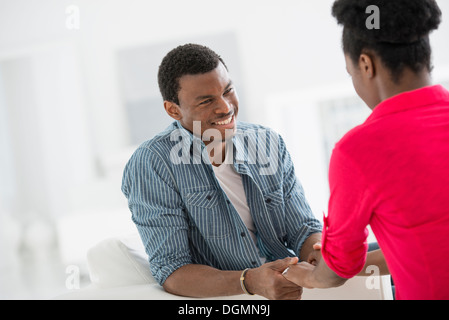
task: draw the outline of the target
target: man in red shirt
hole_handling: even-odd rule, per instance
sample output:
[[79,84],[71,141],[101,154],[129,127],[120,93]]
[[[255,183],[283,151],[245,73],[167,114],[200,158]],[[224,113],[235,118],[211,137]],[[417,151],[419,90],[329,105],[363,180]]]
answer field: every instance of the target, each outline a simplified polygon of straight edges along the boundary
[[[378,264],[384,272],[390,272],[395,283],[397,299],[449,299],[449,241],[447,236],[449,229],[449,92],[440,85],[431,86],[429,33],[438,27],[442,14],[434,0],[396,0],[392,1],[338,0],[333,5],[333,14],[343,27],[343,48],[345,53],[347,70],[351,76],[357,93],[373,111],[370,117],[361,125],[348,132],[336,145],[332,155],[329,173],[330,195],[328,216],[324,218],[324,225],[321,248],[323,258],[316,267],[304,262],[288,268],[284,276],[299,285],[310,288],[339,286],[370,264]],[[379,7],[381,25],[379,30],[366,28],[365,21],[367,15],[364,10],[372,4]],[[382,250],[367,254],[367,225],[371,226]]]

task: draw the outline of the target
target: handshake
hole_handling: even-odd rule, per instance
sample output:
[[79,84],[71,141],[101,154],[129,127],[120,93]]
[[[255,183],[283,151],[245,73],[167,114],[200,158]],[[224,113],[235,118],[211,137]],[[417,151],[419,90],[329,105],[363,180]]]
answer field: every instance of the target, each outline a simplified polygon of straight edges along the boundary
[[[312,247],[312,250],[303,255],[304,259],[299,263],[298,257],[291,257],[265,264],[258,268],[250,270],[248,282],[245,281],[248,291],[261,295],[269,299],[301,299],[302,293],[302,288],[328,288],[341,286],[348,280],[339,276],[331,269],[327,265],[321,255],[321,242],[315,242]],[[369,273],[367,268],[374,266],[378,269],[378,275],[388,275],[390,273],[383,254],[380,249],[373,249],[367,253],[365,264],[357,276],[365,276]]]
[[321,259],[321,243],[318,242],[313,245],[313,250],[307,256],[307,261],[299,262],[298,257],[290,257],[264,264],[258,268],[251,269],[246,273],[245,282],[246,288],[249,292],[263,296],[269,299],[278,300],[300,300],[303,292],[303,287],[310,288],[307,279],[315,268]]

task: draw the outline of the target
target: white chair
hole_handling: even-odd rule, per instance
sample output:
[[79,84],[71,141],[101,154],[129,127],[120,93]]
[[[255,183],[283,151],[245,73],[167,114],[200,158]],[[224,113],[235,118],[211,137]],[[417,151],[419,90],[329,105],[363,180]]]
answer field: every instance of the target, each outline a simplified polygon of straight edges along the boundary
[[[88,287],[70,292],[57,297],[56,299],[97,299],[102,300],[106,299],[123,300],[131,299],[164,300],[193,299],[167,293],[152,277],[148,260],[142,243],[138,234],[128,236],[107,239],[102,241],[88,251],[87,259],[91,283]],[[374,277],[376,278],[356,277],[349,280],[341,287],[328,289],[304,289],[302,300],[387,300],[392,299],[392,294],[389,276]],[[215,300],[262,300],[266,298],[258,296],[243,295],[211,298]],[[366,285],[369,279],[371,285]]]

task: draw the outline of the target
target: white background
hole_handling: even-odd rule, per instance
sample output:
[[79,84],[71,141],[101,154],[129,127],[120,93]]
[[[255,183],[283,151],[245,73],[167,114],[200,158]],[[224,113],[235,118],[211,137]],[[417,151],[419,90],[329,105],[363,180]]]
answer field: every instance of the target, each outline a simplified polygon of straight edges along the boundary
[[[322,124],[321,103],[355,96],[345,68],[341,45],[341,30],[330,13],[332,0],[227,1],[183,0],[71,0],[0,0],[0,298],[50,298],[66,290],[67,268],[75,264],[85,274],[85,252],[91,245],[107,237],[136,231],[131,222],[126,200],[120,190],[122,169],[136,146],[131,141],[118,62],[118,51],[167,43],[187,43],[199,38],[232,33],[236,38],[235,54],[238,58],[238,74],[244,102],[240,106],[244,120],[267,125],[283,134],[294,160],[298,176],[315,213],[320,219],[327,206],[327,162]],[[443,24],[431,37],[436,79],[449,80],[449,24],[446,18],[449,13],[449,1],[439,0],[443,15]],[[71,29],[66,9],[72,5],[79,9],[79,29]]]

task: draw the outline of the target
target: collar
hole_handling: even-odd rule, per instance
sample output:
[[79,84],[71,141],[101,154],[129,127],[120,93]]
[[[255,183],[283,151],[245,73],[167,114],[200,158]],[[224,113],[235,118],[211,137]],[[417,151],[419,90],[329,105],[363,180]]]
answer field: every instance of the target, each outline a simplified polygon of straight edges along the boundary
[[[237,121],[237,131],[232,139],[233,153],[232,152],[234,168],[239,174],[250,174],[246,164],[251,163],[250,159],[256,159],[255,150],[255,148],[248,148],[245,142],[248,138],[255,139],[255,132],[249,131],[249,132],[239,129],[239,124]],[[193,159],[195,163],[205,163],[211,165],[204,142],[198,137],[194,136],[193,133],[183,127],[179,121],[175,121],[174,125],[176,133],[175,135],[176,139],[181,139],[183,147],[181,148],[184,150],[190,150],[191,161]],[[201,154],[202,161],[196,158]],[[197,157],[194,159],[191,157]]]
[[442,101],[449,101],[449,91],[440,85],[434,85],[425,87],[411,91],[404,92],[385,100],[376,106],[371,114],[368,118],[368,121],[376,119],[387,115],[404,111],[411,109],[425,106],[435,104]]

